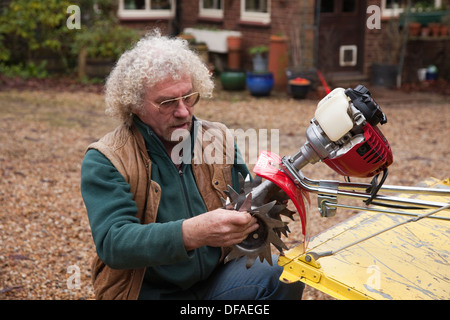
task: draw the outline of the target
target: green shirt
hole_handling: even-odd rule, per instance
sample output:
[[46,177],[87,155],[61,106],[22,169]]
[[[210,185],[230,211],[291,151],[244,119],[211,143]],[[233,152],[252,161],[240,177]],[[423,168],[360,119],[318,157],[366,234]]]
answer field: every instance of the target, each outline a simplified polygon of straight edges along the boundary
[[[99,258],[111,268],[124,269],[147,267],[139,299],[193,299],[202,297],[205,281],[217,265],[221,254],[221,249],[207,246],[186,252],[182,239],[181,227],[183,220],[203,213],[207,210],[196,184],[191,164],[182,164],[180,170],[174,165],[160,140],[148,126],[135,117],[134,122],[144,138],[149,156],[152,162],[151,171],[152,179],[161,186],[161,198],[155,223],[142,225],[136,217],[137,208],[127,182],[106,157],[97,150],[89,150],[84,157],[81,172],[81,189],[87,210],[93,237]],[[238,188],[237,175],[239,171],[244,177],[249,173],[245,164],[237,164],[240,154],[236,147],[235,164],[232,169],[233,187]],[[194,121],[191,145],[193,150],[197,125]]]

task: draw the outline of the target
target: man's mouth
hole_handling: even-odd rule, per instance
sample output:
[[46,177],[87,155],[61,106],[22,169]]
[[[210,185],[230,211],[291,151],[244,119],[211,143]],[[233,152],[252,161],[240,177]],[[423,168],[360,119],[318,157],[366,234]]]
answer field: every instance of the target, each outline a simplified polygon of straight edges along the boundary
[[172,126],[175,129],[189,129],[189,123],[187,122],[186,122]]

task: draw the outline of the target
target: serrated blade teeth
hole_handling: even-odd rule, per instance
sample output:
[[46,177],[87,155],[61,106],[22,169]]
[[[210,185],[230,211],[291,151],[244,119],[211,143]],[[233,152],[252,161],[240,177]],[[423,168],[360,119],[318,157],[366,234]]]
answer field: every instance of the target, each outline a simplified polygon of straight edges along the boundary
[[273,201],[268,203],[267,203],[260,206],[254,209],[254,211],[256,211],[260,213],[261,214],[267,215],[270,210],[274,207],[275,203],[275,201]]
[[226,200],[221,197],[220,200],[221,198],[222,206],[223,208],[228,210],[232,210],[234,209],[234,205],[230,202],[230,200],[228,196]]
[[256,256],[252,255],[248,255],[247,257],[246,264],[246,268],[248,269],[252,266],[256,259]]
[[253,199],[251,191],[252,187],[260,184],[262,180],[258,175],[253,181],[245,180],[240,174],[239,178],[240,192],[238,192],[228,185],[225,193],[229,197],[226,202],[223,198],[222,203],[225,208],[248,212],[257,218],[260,225],[259,229],[248,236],[244,242],[232,246],[231,252],[226,256],[225,262],[247,256],[246,267],[249,268],[253,265],[258,256],[262,263],[264,259],[272,266],[271,243],[281,252],[288,248],[280,238],[281,233],[286,236],[288,230],[287,223],[281,220],[280,215],[287,210],[285,205],[277,204],[277,199],[267,203],[262,203],[265,196],[257,197],[260,199]]
[[273,232],[269,232],[268,239],[270,242],[271,243],[276,246],[279,251],[283,251],[278,248],[282,248],[286,250],[288,249],[284,242],[282,241],[280,237],[279,237],[272,231]]
[[286,208],[284,209],[283,210],[279,212],[279,214],[287,217],[294,221],[294,217],[293,216],[296,212]]
[[245,255],[245,252],[242,251],[237,249],[236,247],[232,247],[232,249],[229,254],[225,257],[224,262],[226,263],[234,259],[237,259]]
[[248,174],[244,182],[244,193],[247,194],[251,192],[253,188],[254,188],[260,184],[261,184],[262,180],[263,179],[259,176],[255,176],[255,179],[254,177],[252,181],[250,178],[250,174],[249,176]]
[[250,212],[251,210],[252,196],[251,192],[245,199],[241,206],[240,206],[238,211],[243,211]]
[[228,185],[227,187],[228,189],[228,194],[227,194],[233,203],[237,204],[239,199],[239,193],[236,192],[232,187]]
[[270,248],[270,246],[266,246],[265,248],[265,252],[264,253],[260,255],[260,261],[263,262],[263,259],[267,259],[266,260],[272,267],[273,263],[272,260],[272,256]]

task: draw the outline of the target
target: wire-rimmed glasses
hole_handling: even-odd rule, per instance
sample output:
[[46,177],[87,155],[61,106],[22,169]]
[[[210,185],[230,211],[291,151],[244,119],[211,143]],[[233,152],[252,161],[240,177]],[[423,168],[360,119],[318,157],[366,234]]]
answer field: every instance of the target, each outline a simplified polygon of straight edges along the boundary
[[168,114],[173,112],[178,106],[180,101],[182,101],[185,106],[189,108],[192,108],[196,105],[200,98],[200,96],[199,92],[192,92],[194,93],[187,94],[187,95],[176,98],[165,100],[157,104],[154,103],[149,101],[154,107],[158,108],[159,112],[162,114]]

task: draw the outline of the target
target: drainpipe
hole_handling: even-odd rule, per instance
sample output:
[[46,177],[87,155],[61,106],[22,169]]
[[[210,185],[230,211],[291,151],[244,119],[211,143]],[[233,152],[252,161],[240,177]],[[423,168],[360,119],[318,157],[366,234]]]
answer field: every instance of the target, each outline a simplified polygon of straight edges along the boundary
[[400,60],[398,69],[397,80],[397,87],[400,88],[402,83],[402,74],[404,65],[405,53],[407,44],[409,29],[408,27],[409,23],[409,14],[411,7],[411,0],[408,0],[406,9],[404,27],[404,32],[401,51]]
[[175,15],[172,21],[172,36],[175,36],[181,33],[181,16],[182,11],[181,6],[181,0],[175,0],[175,7],[176,5]]
[[320,16],[321,0],[316,0],[315,17],[315,26],[314,45],[314,53],[313,64],[315,69],[318,70],[318,64],[319,44],[319,36]]

